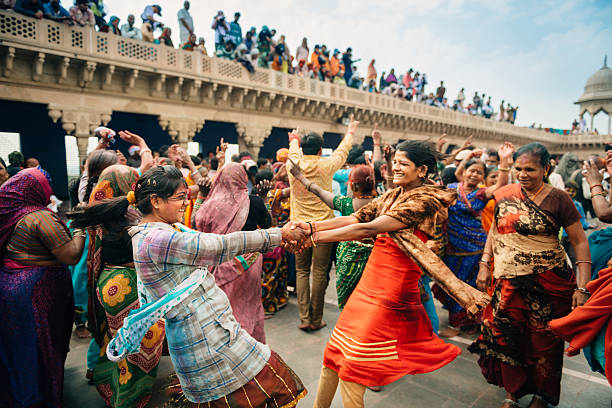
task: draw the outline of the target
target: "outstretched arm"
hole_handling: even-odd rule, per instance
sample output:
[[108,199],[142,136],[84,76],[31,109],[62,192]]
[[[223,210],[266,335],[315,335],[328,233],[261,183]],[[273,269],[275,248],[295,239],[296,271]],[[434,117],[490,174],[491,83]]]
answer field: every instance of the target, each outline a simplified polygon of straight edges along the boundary
[[307,190],[311,192],[315,195],[330,208],[334,209],[333,201],[334,197],[334,194],[321,188],[315,183],[306,178],[301,172],[301,170],[298,164],[289,158],[292,165],[289,170],[294,177],[307,188]]
[[[387,215],[383,215],[370,222],[364,223],[359,223],[356,218],[354,223],[337,228],[323,231],[318,230],[314,233],[313,238],[316,243],[321,242],[329,242],[348,241],[359,240],[370,237],[375,237],[380,233],[391,232],[406,228],[407,225],[396,219]],[[350,217],[339,217],[342,218],[352,218]]]
[[500,146],[498,153],[500,158],[499,175],[498,179],[496,184],[487,188],[486,191],[486,198],[491,199],[495,191],[500,188],[508,184],[509,178],[510,167],[513,162],[513,158],[514,148],[513,144],[509,142],[505,142],[504,144]]

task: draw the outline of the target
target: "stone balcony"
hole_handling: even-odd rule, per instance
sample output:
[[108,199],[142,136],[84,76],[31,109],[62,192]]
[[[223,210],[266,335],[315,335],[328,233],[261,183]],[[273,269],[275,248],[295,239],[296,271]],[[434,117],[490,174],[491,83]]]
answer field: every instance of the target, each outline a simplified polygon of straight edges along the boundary
[[[0,80],[0,99],[47,104],[51,118],[61,122],[65,131],[80,138],[86,138],[93,128],[110,120],[113,111],[144,113],[158,116],[160,124],[176,142],[186,144],[208,119],[235,123],[241,145],[256,153],[273,127],[299,128],[321,132],[343,132],[340,118],[352,112],[362,124],[357,139],[362,141],[376,123],[381,130],[385,141],[434,138],[445,132],[450,143],[459,143],[471,134],[479,145],[494,146],[507,139],[518,145],[534,141],[542,142],[554,151],[565,150],[598,149],[608,137],[602,136],[587,139],[549,134],[540,131],[354,89],[321,81],[302,78],[266,69],[258,69],[251,75],[238,63],[159,45],[45,20],[38,20],[9,11],[0,11],[0,54],[2,58],[2,76]],[[81,156],[85,154],[85,141],[79,143]]]

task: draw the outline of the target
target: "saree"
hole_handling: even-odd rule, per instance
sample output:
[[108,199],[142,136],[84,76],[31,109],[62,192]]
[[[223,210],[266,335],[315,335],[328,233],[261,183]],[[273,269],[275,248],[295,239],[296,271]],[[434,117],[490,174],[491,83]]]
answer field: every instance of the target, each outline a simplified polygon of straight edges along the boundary
[[[365,242],[358,241],[340,242],[336,252],[336,287],[338,299],[338,307],[342,310],[358,283],[363,273],[373,247],[372,239]],[[342,196],[335,196],[333,200],[334,210],[340,211],[342,216],[347,216],[354,213],[353,198]]]
[[[247,188],[248,178],[244,167],[236,163],[227,163],[217,174],[207,199],[198,210],[196,214],[196,224],[199,231],[221,235],[242,230],[249,216],[250,202]],[[264,320],[264,312],[261,300],[262,290],[262,255],[258,254],[247,254],[242,257],[249,258],[248,269],[242,268],[242,261],[236,259],[226,262],[211,269],[217,284],[228,296],[235,318],[246,331],[258,341],[265,343]]]
[[[13,238],[23,242],[17,227],[24,217],[31,214],[36,220],[27,224],[30,235],[35,234],[48,251],[47,255],[52,259],[51,250],[65,244],[70,238],[66,226],[46,209],[52,189],[43,170],[33,168],[21,171],[0,187],[0,247],[4,251],[0,266],[0,382],[3,386],[0,392],[0,400],[15,406],[28,406],[37,404],[53,407],[61,407],[62,401],[64,374],[64,364],[68,351],[72,326],[73,306],[73,293],[70,274],[65,266],[35,266],[25,265],[10,258],[16,253],[9,254],[6,248]],[[25,260],[29,254],[23,254]]]
[[[458,278],[471,286],[476,288],[476,280],[478,273],[478,264],[487,239],[487,235],[482,226],[481,213],[488,203],[484,188],[480,188],[468,193],[464,191],[462,183],[450,184],[447,188],[456,190],[459,198],[455,204],[449,207],[448,212],[447,234],[448,240],[445,254],[442,258],[444,262],[454,273]],[[470,317],[464,309],[441,289],[438,285],[434,285],[433,290],[434,295],[449,312],[449,324],[454,327],[467,329],[475,327],[480,321],[479,317]]]
[[[104,246],[110,243],[104,240],[105,228],[101,225],[88,228],[90,239],[88,257],[88,288],[89,292],[88,323],[96,342],[100,347],[100,353],[93,372],[94,384],[107,405],[114,407],[140,407],[145,405],[151,397],[161,355],[165,332],[164,320],[160,320],[150,326],[140,345],[139,352],[118,363],[109,360],[106,355],[106,348],[123,324],[130,311],[139,308],[140,304],[136,270],[131,265],[131,248],[127,248],[120,254],[126,262],[119,265],[113,265],[104,260],[112,257],[108,255],[103,257]],[[132,190],[138,178],[137,172],[128,166],[120,165],[113,165],[104,170],[92,192],[89,204],[105,199],[123,196]],[[128,210],[129,215],[134,215],[132,210]]]
[[575,356],[583,349],[588,362],[592,370],[606,375],[608,381],[612,386],[612,326],[610,322],[612,315],[612,268],[606,268],[599,273],[599,278],[587,283],[586,289],[592,294],[584,305],[576,308],[568,316],[550,321],[549,326],[552,332],[570,343],[565,353],[570,356]]
[[519,184],[512,184],[495,191],[496,206],[495,217],[498,232],[493,235],[493,247],[496,283],[490,304],[485,308],[481,327],[482,333],[467,350],[480,356],[478,362],[484,377],[490,383],[504,388],[518,398],[528,394],[537,395],[553,405],[558,405],[563,359],[563,341],[545,329],[552,319],[563,317],[570,312],[572,295],[576,286],[573,273],[565,259],[565,253],[557,238],[560,227],[559,222],[527,197]]

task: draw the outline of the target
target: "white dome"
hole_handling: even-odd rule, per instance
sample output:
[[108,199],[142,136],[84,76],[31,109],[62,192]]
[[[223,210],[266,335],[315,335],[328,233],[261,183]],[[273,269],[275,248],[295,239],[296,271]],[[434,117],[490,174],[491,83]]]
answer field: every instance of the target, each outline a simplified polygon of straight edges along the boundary
[[607,56],[604,60],[604,64],[602,68],[590,76],[587,81],[585,86],[583,95],[578,99],[577,103],[593,101],[612,100],[612,70],[607,65]]

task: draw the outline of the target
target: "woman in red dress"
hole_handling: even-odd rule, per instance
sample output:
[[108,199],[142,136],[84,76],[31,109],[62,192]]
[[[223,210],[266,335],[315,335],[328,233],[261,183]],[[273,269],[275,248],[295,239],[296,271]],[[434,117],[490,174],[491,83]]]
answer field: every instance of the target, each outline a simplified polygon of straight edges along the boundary
[[428,176],[436,171],[436,153],[424,142],[407,141],[400,144],[393,160],[393,182],[397,187],[363,207],[351,216],[308,224],[298,222],[298,227],[312,231],[310,239],[312,243],[362,239],[368,237],[377,237],[374,247],[359,283],[343,310],[325,350],[323,365],[315,407],[329,407],[339,382],[345,407],[363,407],[363,397],[366,387],[386,385],[406,375],[431,372],[451,362],[461,351],[458,347],[445,343],[435,335],[420,298],[418,284],[422,272],[413,258],[459,302],[473,312],[483,307],[488,301],[488,296],[460,281],[424,244],[428,236],[433,235],[436,223],[445,220],[447,209],[456,199],[456,193],[443,187],[426,184]]

